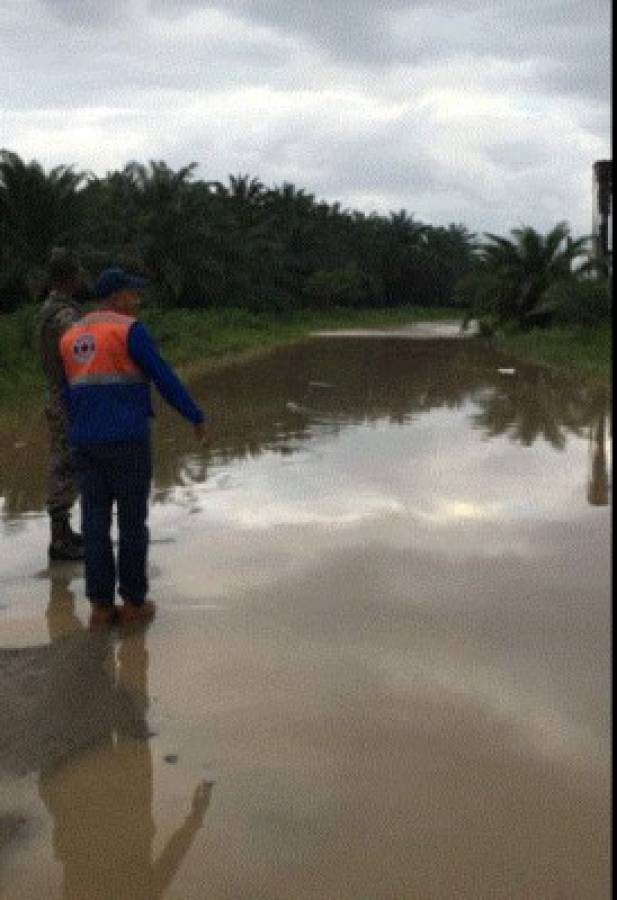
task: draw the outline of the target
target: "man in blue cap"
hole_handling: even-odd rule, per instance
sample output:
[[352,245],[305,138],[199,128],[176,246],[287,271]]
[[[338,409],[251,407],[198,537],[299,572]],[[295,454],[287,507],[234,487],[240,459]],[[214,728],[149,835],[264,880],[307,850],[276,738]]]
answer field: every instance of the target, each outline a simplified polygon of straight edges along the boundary
[[[165,400],[193,425],[196,438],[201,442],[204,437],[204,415],[173,370],[161,357],[145,327],[136,318],[140,303],[140,290],[147,285],[145,279],[111,267],[100,274],[94,289],[101,305],[66,331],[59,343],[65,375],[70,424],[70,437],[75,453],[81,492],[86,574],[86,593],[92,605],[91,622],[92,626],[149,619],[155,613],[154,603],[147,598],[148,501],[151,478],[150,421],[152,414],[149,381],[153,382]],[[123,602],[123,607],[115,607],[116,568],[110,534],[113,503],[117,506],[118,533],[118,592]]]

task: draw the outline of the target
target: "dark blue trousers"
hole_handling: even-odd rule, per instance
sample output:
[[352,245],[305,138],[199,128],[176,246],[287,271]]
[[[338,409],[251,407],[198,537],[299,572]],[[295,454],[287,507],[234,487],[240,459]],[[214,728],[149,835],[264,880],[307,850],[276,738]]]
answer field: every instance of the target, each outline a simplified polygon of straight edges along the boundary
[[123,442],[116,443],[80,445],[73,451],[79,478],[82,503],[82,528],[85,556],[86,593],[90,601],[98,605],[113,605],[116,585],[116,567],[110,533],[114,502],[117,509],[118,535],[118,593],[122,599],[137,605],[142,605],[147,595],[148,583],[146,570],[149,535],[147,526],[148,502],[152,473],[150,444],[146,442]]

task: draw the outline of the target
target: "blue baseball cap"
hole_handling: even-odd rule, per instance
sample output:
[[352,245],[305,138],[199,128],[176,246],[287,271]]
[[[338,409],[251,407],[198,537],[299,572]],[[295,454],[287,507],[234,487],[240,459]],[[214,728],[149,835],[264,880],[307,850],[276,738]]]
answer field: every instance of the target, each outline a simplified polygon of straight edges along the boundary
[[94,290],[95,295],[100,299],[104,299],[119,291],[126,290],[132,290],[144,288],[148,283],[146,279],[140,276],[130,274],[119,268],[110,268],[102,271],[97,280]]

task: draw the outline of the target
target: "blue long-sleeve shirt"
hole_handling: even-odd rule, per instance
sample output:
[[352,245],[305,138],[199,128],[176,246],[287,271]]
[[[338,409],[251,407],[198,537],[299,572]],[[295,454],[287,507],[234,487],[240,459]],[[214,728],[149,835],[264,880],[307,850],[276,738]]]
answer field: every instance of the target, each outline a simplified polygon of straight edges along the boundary
[[192,424],[199,424],[205,420],[205,416],[169,364],[162,358],[143,323],[136,322],[129,329],[127,343],[128,352],[148,380],[140,383],[65,384],[70,423],[70,439],[73,444],[104,443],[122,441],[147,441],[150,436],[150,419],[154,414],[151,401],[149,380],[153,382],[164,399]]

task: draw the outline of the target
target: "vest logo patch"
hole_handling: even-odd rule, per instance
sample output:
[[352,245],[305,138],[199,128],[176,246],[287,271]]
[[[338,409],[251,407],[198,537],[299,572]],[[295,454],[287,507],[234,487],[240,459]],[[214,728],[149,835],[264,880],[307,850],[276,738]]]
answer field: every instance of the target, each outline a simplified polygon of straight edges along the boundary
[[81,364],[86,364],[92,360],[96,352],[96,348],[94,336],[95,335],[88,333],[82,335],[73,343],[73,355],[76,361]]

